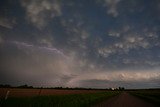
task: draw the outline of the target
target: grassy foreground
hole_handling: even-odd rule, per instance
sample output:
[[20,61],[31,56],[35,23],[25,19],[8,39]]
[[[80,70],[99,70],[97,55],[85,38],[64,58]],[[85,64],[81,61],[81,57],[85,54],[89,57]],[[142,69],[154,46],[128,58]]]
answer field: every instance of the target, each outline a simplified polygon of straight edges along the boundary
[[152,91],[154,90],[140,90],[138,91],[134,91],[128,92],[131,94],[138,97],[150,102],[156,105],[160,106],[160,90]]
[[99,92],[95,93],[81,94],[66,95],[44,96],[33,97],[23,98],[8,98],[7,100],[1,99],[0,103],[2,107],[89,107],[99,102],[112,96],[118,95],[120,92],[116,91],[118,92],[106,91],[108,92]]

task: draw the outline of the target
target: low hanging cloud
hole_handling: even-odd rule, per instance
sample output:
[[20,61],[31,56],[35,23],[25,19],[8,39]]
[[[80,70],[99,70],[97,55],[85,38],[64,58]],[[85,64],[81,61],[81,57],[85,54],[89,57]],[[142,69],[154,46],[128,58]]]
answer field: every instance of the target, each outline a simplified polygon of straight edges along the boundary
[[[0,57],[2,61],[4,62],[0,61],[1,78],[0,80],[4,82],[1,83],[7,83],[16,85],[17,84],[26,84],[24,83],[30,84],[36,86],[64,86],[64,81],[68,81],[72,76],[70,73],[70,68],[71,64],[66,55],[61,51],[54,47],[50,47],[38,46],[31,44],[23,42],[18,42],[17,41],[7,42],[9,41],[5,42],[1,48],[1,49],[7,47],[5,46],[12,47],[12,51],[16,52],[11,54],[13,55],[8,58],[6,54],[10,54],[10,50],[8,49],[1,53]],[[9,58],[9,60],[5,60],[8,59]],[[5,54],[2,53],[7,53]]]
[[127,65],[146,65],[151,67],[158,66],[160,65],[160,62],[152,59],[147,58],[142,60],[143,59],[133,59],[129,58],[131,59],[124,58],[122,62]]
[[[160,76],[158,69],[152,70],[153,71],[147,70],[134,70],[121,70],[116,71],[116,70],[103,69],[103,70],[98,68],[98,67],[88,60],[85,60],[77,57],[76,55],[70,54],[67,58],[63,57],[65,53],[55,48],[50,48],[38,46],[29,43],[13,41],[14,42],[7,43],[9,46],[9,44],[13,47],[12,50],[15,49],[13,54],[10,58],[10,60],[4,60],[7,57],[5,56],[1,59],[5,62],[3,62],[0,66],[1,70],[5,70],[5,72],[1,72],[1,79],[5,84],[5,82],[13,84],[15,83],[18,84],[26,84],[24,83],[30,84],[36,86],[50,86],[55,87],[53,86],[74,87],[79,87],[102,88],[106,88],[123,86],[126,88],[132,88],[134,87],[136,83],[142,84],[147,83],[151,85],[149,85],[144,86],[147,88],[155,86],[155,87],[158,86],[158,83]],[[141,88],[140,86],[136,86],[140,88]],[[3,55],[2,53],[1,58]]]
[[[79,87],[83,86],[87,87],[102,88],[114,87],[123,86],[127,88],[131,88],[132,85],[136,83],[140,83],[142,84],[146,82],[148,82],[148,84],[150,84],[150,80],[154,81],[159,80],[160,76],[160,72],[159,74],[158,70],[153,71],[149,71],[145,72],[143,70],[141,71],[120,71],[116,72],[116,71],[109,72],[99,71],[87,73],[85,76],[83,76],[80,74],[76,76],[77,77],[71,79],[67,84],[70,86],[75,86]],[[158,82],[154,83],[158,86]],[[91,75],[93,76],[90,76]],[[119,84],[120,83],[122,84]]]

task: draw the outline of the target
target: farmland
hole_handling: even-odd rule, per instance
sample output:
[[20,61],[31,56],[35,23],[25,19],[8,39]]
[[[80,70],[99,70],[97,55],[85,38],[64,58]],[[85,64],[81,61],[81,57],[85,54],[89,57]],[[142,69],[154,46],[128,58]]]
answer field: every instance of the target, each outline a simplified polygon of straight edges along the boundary
[[31,97],[36,96],[51,95],[59,95],[74,94],[89,93],[93,93],[101,91],[102,90],[68,90],[52,89],[30,89],[22,88],[24,89],[18,88],[0,88],[0,98],[6,97],[5,96],[8,90],[9,91],[10,91],[9,97]]
[[145,100],[159,106],[160,104],[160,90],[135,90],[133,91],[129,91],[130,94]]
[[[103,90],[83,89],[44,89],[46,88],[41,89],[31,88],[32,89],[22,88],[0,88],[0,106],[5,107],[55,107],[100,107],[150,107],[158,107],[160,104],[160,90],[156,89],[150,90],[122,90],[124,91],[116,90],[113,91],[109,90]],[[5,97],[7,93],[9,93],[7,98],[5,101]]]
[[[12,106],[13,107],[21,106],[26,107],[40,106],[43,107],[65,107],[85,107],[93,105],[99,102],[112,96],[118,95],[121,92],[116,91],[116,92],[111,91],[93,90],[65,90],[47,89],[15,89],[17,88],[10,89],[2,88],[1,90],[0,88],[1,102],[1,106],[8,107]],[[7,100],[4,100],[5,95],[7,92],[7,90],[10,90],[10,94]]]

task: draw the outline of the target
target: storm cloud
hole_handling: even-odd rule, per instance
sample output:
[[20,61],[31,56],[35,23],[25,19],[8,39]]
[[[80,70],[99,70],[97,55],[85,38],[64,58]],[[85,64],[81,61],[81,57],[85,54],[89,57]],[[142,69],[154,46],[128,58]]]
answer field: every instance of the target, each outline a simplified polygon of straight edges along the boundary
[[76,0],[14,0],[16,1],[9,0],[2,0],[0,7],[0,80],[0,84],[8,84],[15,85],[27,84],[35,86],[56,87],[56,86],[69,87],[107,88],[121,86],[127,88],[159,88],[160,86],[160,39],[160,2],[156,0],[149,1],[141,0],[83,0],[80,1]]

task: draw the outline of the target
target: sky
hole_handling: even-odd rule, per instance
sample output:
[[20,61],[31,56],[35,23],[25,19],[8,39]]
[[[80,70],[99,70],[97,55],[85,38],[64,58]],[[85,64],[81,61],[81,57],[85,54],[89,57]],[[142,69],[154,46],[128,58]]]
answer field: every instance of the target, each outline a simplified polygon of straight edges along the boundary
[[26,84],[34,86],[53,87],[74,87],[97,88],[124,87],[127,88],[160,88],[160,0],[1,0],[0,3],[0,84],[10,84],[16,86]]

